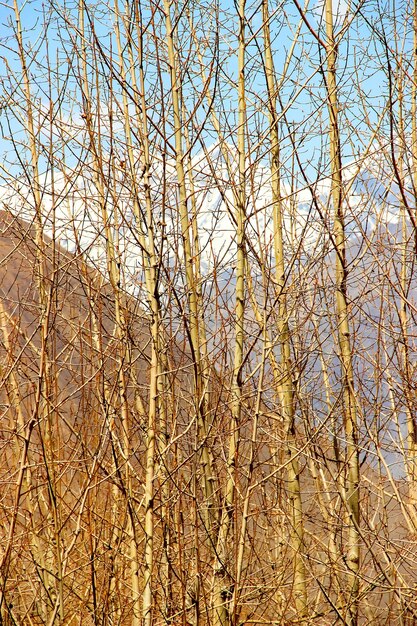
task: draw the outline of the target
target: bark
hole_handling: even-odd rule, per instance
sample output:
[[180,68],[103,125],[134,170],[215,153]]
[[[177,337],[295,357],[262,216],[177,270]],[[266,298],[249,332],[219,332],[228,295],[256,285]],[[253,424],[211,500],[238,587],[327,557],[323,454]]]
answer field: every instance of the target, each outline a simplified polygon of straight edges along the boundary
[[347,472],[345,493],[347,512],[347,552],[346,556],[348,595],[350,595],[346,618],[348,624],[355,626],[358,622],[360,543],[359,525],[360,521],[359,498],[359,463],[357,406],[355,394],[347,292],[347,282],[348,272],[346,258],[346,239],[344,219],[341,149],[338,114],[338,97],[336,71],[337,47],[333,29],[333,11],[332,0],[326,0],[325,12],[326,16],[326,26],[327,80],[326,85],[330,126],[329,130],[331,175],[331,192],[334,215],[334,223],[336,310],[338,329],[339,354],[341,371],[342,409],[346,441],[346,456]]
[[278,318],[278,335],[280,339],[279,377],[276,381],[278,397],[284,422],[285,452],[288,463],[287,468],[287,485],[290,507],[291,531],[291,544],[294,561],[294,587],[295,605],[299,619],[303,620],[307,614],[307,597],[306,578],[303,553],[304,545],[303,511],[300,482],[300,475],[296,437],[296,399],[293,378],[294,374],[291,359],[291,350],[289,316],[286,294],[289,278],[285,263],[283,236],[283,207],[280,178],[280,155],[277,107],[277,90],[274,65],[270,42],[268,1],[263,0],[263,21],[265,48],[265,71],[267,83],[270,127],[269,132],[271,147],[271,173],[275,263],[276,263],[275,278],[277,290]]

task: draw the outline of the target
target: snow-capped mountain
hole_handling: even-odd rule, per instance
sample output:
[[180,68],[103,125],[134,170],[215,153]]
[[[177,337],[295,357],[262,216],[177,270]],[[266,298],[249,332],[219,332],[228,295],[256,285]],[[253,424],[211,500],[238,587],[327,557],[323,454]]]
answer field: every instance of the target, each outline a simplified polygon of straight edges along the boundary
[[[149,226],[144,210],[144,192],[138,167],[138,201],[142,218],[140,223],[134,214],[132,190],[124,171],[125,163],[119,163],[107,182],[98,184],[92,168],[84,166],[81,172],[73,174],[66,172],[41,177],[42,211],[46,235],[54,231],[60,243],[72,251],[81,251],[100,269],[106,268],[106,234],[103,220],[107,217],[124,272],[125,288],[135,291],[141,271],[142,255],[137,236],[137,229],[142,229],[145,235]],[[229,159],[227,166],[218,148],[197,156],[191,162],[193,180],[187,179],[189,221],[197,226],[192,237],[198,232],[201,268],[205,274],[232,266],[236,252],[235,235],[235,194],[237,187],[236,164]],[[356,163],[349,163],[343,170],[346,232],[349,238],[360,240],[382,226],[393,228],[400,219],[400,192],[394,175],[379,153]],[[297,181],[291,184],[284,180],[281,186],[285,243],[289,258],[296,254],[313,255],[330,243],[332,228],[331,181],[328,175],[311,182]],[[157,163],[152,172],[152,218],[157,247],[169,266],[178,266],[182,245],[175,164],[171,161],[164,164]],[[272,253],[274,232],[270,169],[267,164],[262,163],[248,169],[246,192],[246,217],[245,230],[249,248],[270,257]],[[26,180],[21,179],[2,186],[0,192],[1,205],[24,219],[32,219],[35,211],[32,189]]]

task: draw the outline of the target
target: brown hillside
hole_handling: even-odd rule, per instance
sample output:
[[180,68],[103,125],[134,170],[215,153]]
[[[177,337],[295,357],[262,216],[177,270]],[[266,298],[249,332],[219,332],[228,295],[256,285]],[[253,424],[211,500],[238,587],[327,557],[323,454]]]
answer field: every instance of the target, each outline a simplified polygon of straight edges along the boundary
[[[99,273],[87,266],[81,256],[69,254],[49,239],[44,239],[44,280],[47,308],[43,313],[39,291],[38,259],[34,227],[3,212],[0,216],[0,334],[1,402],[0,541],[2,624],[101,624],[131,624],[137,602],[132,581],[137,577],[140,592],[143,586],[145,453],[148,430],[150,336],[148,319],[134,298],[123,295],[126,326],[122,340],[115,331],[115,301],[112,289]],[[205,524],[208,505],[202,493],[201,445],[196,428],[196,400],[191,392],[191,360],[175,343],[165,341],[170,387],[165,392],[169,413],[159,419],[155,458],[154,623],[209,625],[210,592],[213,578],[212,544],[217,538],[208,534]],[[224,566],[232,572],[237,553],[249,468],[253,471],[247,521],[246,550],[234,624],[297,624],[293,584],[293,551],[289,540],[291,525],[285,451],[278,410],[272,403],[255,409],[255,393],[249,382],[245,389],[237,462],[239,482],[233,517],[234,538],[229,541],[229,562]],[[416,624],[415,574],[416,550],[412,513],[413,507],[405,482],[394,481],[366,463],[362,469],[361,488],[362,517],[361,624]],[[347,516],[343,495],[345,465],[337,459],[325,433],[308,432],[308,418],[297,434],[306,537],[303,555],[309,591],[309,622],[324,625],[347,623],[345,610],[350,603],[345,556]],[[211,423],[206,439],[212,451],[215,516],[219,517],[221,487],[227,479],[227,444],[230,434],[230,395],[225,378],[214,374],[210,394]],[[123,399],[120,387],[120,367],[126,380],[127,398]],[[259,423],[256,441],[252,441],[252,426],[256,409]],[[164,615],[167,605],[174,616],[169,623]],[[140,571],[131,569],[136,558]]]

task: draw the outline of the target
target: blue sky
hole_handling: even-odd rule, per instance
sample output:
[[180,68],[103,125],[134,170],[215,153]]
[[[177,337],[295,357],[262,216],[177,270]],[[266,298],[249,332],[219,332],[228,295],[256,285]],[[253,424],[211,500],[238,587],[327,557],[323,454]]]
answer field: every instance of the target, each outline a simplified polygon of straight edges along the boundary
[[[338,67],[341,126],[343,137],[343,157],[348,163],[363,152],[387,101],[387,65],[381,38],[386,35],[390,48],[394,48],[393,27],[397,25],[400,46],[404,46],[404,56],[409,55],[411,40],[409,32],[404,36],[400,27],[408,10],[406,3],[396,2],[389,13],[382,4],[366,0],[359,15],[352,19],[352,7],[344,0],[335,3],[336,33],[340,32],[346,22],[351,23],[340,42]],[[323,52],[306,26],[302,23],[287,75],[280,92],[280,103],[285,113],[281,128],[283,154],[287,154],[287,169],[291,167],[292,146],[288,132],[292,131],[310,177],[321,174],[321,155],[328,124],[328,118],[320,59],[324,62]],[[82,115],[80,94],[74,78],[77,72],[75,51],[76,35],[63,24],[64,11],[57,3],[51,12],[41,1],[20,3],[25,46],[37,59],[29,65],[34,100],[47,107],[50,93],[61,115],[76,119]],[[234,3],[228,1],[219,3],[219,14],[223,24],[220,30],[219,45],[220,62],[216,74],[220,81],[216,105],[225,125],[225,133],[230,126],[229,142],[233,143],[235,138],[237,98],[235,81],[237,72],[236,49],[237,18]],[[249,41],[247,52],[248,131],[256,150],[256,137],[267,124],[264,101],[265,88],[258,45],[262,46],[260,7],[260,2],[247,4],[248,19],[247,36],[258,33],[256,38]],[[7,101],[9,90],[21,89],[19,64],[15,54],[16,44],[13,36],[14,16],[12,2],[0,4],[0,21],[2,28],[0,56],[8,60],[9,68],[0,60],[1,102]],[[292,1],[282,6],[271,1],[271,30],[277,72],[279,78],[299,22],[299,13]],[[116,49],[112,13],[96,2],[95,30],[103,50]],[[0,117],[1,129],[0,150],[11,154],[15,150],[5,138],[13,134],[16,140],[20,138],[19,122],[10,115]],[[213,36],[206,30],[213,19],[212,2],[193,2],[190,6],[202,15],[197,25],[199,37]],[[183,93],[191,107],[202,84],[191,64],[189,74],[184,74]],[[316,1],[306,13],[309,22],[323,39],[322,6]],[[147,66],[149,92],[164,86],[166,93],[160,97],[170,98],[166,73],[159,86],[152,59]],[[159,105],[149,103],[156,127],[161,124]],[[66,15],[76,23],[76,3],[65,5]],[[47,41],[53,86],[48,85],[47,67],[45,63]],[[188,46],[187,21],[183,18],[181,35]],[[201,102],[195,119],[205,119],[205,103]],[[207,125],[201,137],[210,144],[210,129]],[[214,39],[204,59],[210,64]],[[409,98],[410,82],[406,75],[405,88]],[[150,39],[150,54],[154,57],[156,52]],[[262,145],[260,145],[256,158],[262,158]],[[10,82],[9,70],[17,72]],[[62,88],[64,80],[68,80],[65,94]],[[103,77],[107,70],[102,62]],[[385,10],[385,18],[378,16]],[[397,14],[394,22],[393,7]],[[148,4],[144,3],[145,16]],[[213,80],[210,86],[215,91]]]

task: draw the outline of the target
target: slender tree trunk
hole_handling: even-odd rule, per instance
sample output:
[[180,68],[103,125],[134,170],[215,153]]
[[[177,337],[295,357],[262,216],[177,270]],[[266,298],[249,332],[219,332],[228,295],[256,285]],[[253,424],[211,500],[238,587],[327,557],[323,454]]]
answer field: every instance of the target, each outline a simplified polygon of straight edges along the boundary
[[303,509],[302,505],[296,437],[296,426],[295,393],[291,357],[290,333],[286,292],[288,285],[288,277],[285,266],[283,235],[283,208],[280,178],[280,156],[277,107],[277,91],[274,66],[270,40],[268,0],[263,0],[263,21],[265,48],[265,69],[268,94],[271,150],[273,225],[274,223],[274,246],[276,269],[276,283],[278,291],[278,329],[280,344],[279,378],[277,382],[277,389],[284,421],[286,454],[288,462],[287,479],[290,507],[291,529],[291,545],[294,557],[294,589],[295,603],[299,619],[304,619],[307,614],[307,598],[306,579],[303,553],[304,547]]
[[245,138],[246,124],[245,61],[246,42],[245,37],[245,0],[240,0],[238,6],[239,31],[238,40],[238,122],[237,137],[239,177],[235,211],[237,252],[236,267],[235,308],[235,344],[231,407],[232,417],[227,464],[227,477],[221,512],[221,516],[216,551],[216,561],[214,567],[213,598],[213,624],[220,626],[227,626],[231,618],[230,608],[233,592],[230,571],[231,567],[230,548],[233,543],[231,532],[237,475],[236,464],[242,406],[242,371],[244,350],[245,280],[247,259],[245,243],[246,197],[246,142]]
[[[82,39],[82,52],[81,56],[83,83],[83,100],[85,121],[89,138],[89,149],[92,156],[94,168],[94,180],[97,191],[105,241],[108,277],[113,291],[114,299],[117,376],[117,393],[119,408],[121,435],[121,453],[116,470],[122,478],[126,497],[126,524],[125,531],[128,538],[132,596],[132,626],[140,626],[141,620],[139,570],[140,566],[136,539],[135,524],[136,515],[133,506],[133,485],[130,467],[131,431],[126,371],[131,362],[130,343],[128,334],[125,295],[121,292],[121,261],[118,250],[118,203],[115,190],[111,188],[107,189],[108,183],[103,167],[104,161],[102,153],[101,137],[96,135],[93,126],[93,115],[87,69],[87,60],[85,43],[84,8],[80,3],[79,13],[80,17],[80,31]],[[145,488],[145,556],[145,590],[150,587],[153,532],[153,475],[155,444],[155,417],[158,395],[157,391],[158,371],[158,348],[153,348],[151,370],[151,381]],[[107,207],[107,195],[110,198],[115,221],[113,229]],[[116,26],[117,40],[120,48],[120,34]],[[125,109],[125,120],[129,120]],[[100,117],[99,109],[96,117]]]
[[34,113],[29,71],[23,43],[22,28],[18,3],[14,0],[14,10],[19,57],[23,78],[23,84],[27,117],[25,122],[30,151],[31,181],[31,191],[33,196],[35,235],[35,272],[39,303],[39,317],[40,339],[39,368],[36,394],[35,394],[33,419],[37,422],[45,465],[48,496],[44,503],[44,511],[49,523],[46,541],[44,583],[45,595],[41,610],[49,623],[55,619],[56,611],[61,624],[64,619],[64,599],[62,583],[62,560],[58,485],[55,474],[55,461],[53,447],[53,435],[56,434],[54,421],[55,415],[51,402],[52,386],[51,362],[49,356],[50,342],[50,321],[54,283],[53,276],[48,282],[46,263],[46,245],[44,237],[39,161],[40,147],[38,143],[38,134],[35,126]]
[[166,31],[166,41],[169,61],[172,101],[173,124],[174,128],[176,169],[179,197],[179,209],[187,294],[188,312],[188,329],[193,360],[198,427],[201,444],[201,466],[203,478],[203,488],[206,504],[205,522],[207,531],[213,542],[212,534],[215,522],[213,472],[213,461],[207,442],[207,438],[209,426],[207,401],[207,364],[204,359],[205,349],[205,338],[204,319],[202,313],[203,309],[197,282],[199,274],[198,244],[194,239],[194,251],[191,242],[196,233],[192,226],[192,215],[190,216],[188,208],[188,198],[183,148],[184,134],[181,112],[181,88],[179,70],[176,58],[175,43],[175,27],[172,23],[171,12],[173,4],[171,0],[164,0]]
[[[401,275],[402,300],[400,305],[401,327],[403,338],[402,344],[403,350],[404,368],[406,376],[405,392],[406,396],[406,407],[408,438],[408,460],[409,494],[411,514],[417,530],[417,424],[416,409],[417,405],[414,393],[410,385],[411,381],[411,363],[409,345],[409,309],[407,301],[409,290],[409,279],[407,275],[407,245],[409,237],[417,242],[417,233],[410,235],[408,231],[406,210],[402,202],[401,210],[402,214],[402,235],[403,253]],[[412,103],[412,133],[411,142],[412,148],[411,153],[412,159],[411,164],[414,201],[414,206],[417,207],[417,0],[414,0],[413,21],[413,60]],[[417,255],[417,249],[413,252]]]
[[333,28],[333,9],[332,0],[326,0],[325,13],[326,17],[327,55],[327,95],[330,124],[329,134],[330,140],[331,186],[334,215],[335,264],[336,282],[336,310],[338,325],[338,336],[341,372],[341,386],[343,397],[343,416],[345,429],[347,473],[346,483],[347,529],[348,535],[346,561],[348,572],[347,579],[350,598],[346,617],[348,624],[355,626],[358,622],[360,545],[359,525],[360,521],[359,498],[359,463],[357,409],[354,385],[347,291],[346,239],[343,210],[341,146],[338,117],[338,100],[336,70],[337,48]]

